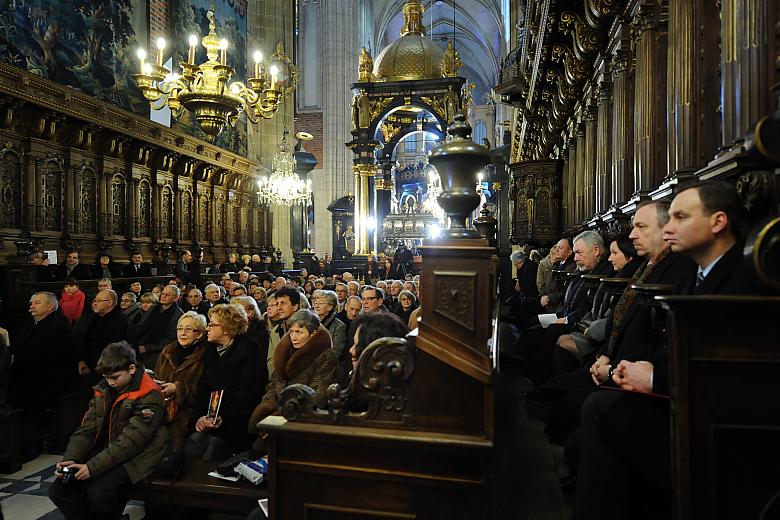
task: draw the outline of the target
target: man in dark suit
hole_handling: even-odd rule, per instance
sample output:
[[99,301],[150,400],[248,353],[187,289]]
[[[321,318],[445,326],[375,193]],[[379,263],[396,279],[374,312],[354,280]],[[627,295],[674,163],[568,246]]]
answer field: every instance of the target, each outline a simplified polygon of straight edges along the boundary
[[66,256],[66,260],[59,264],[53,271],[55,281],[64,281],[71,277],[80,280],[87,280],[92,278],[92,273],[89,267],[80,263],[79,251],[69,251]]
[[[600,392],[589,396],[582,409],[582,445],[575,515],[577,519],[597,518],[601,519],[624,518],[631,510],[630,493],[638,483],[647,484],[663,499],[668,498],[670,491],[670,475],[669,400],[648,394],[669,394],[666,348],[661,348],[652,357],[635,360],[624,359],[618,363],[610,379],[625,392]],[[718,182],[704,182],[692,185],[677,194],[670,208],[670,219],[664,228],[664,238],[674,252],[687,255],[696,262],[696,281],[692,294],[750,294],[760,290],[748,274],[741,260],[741,248],[737,237],[742,210],[741,203],[734,187]],[[609,501],[598,495],[605,490],[609,490]]]
[[516,270],[516,275],[514,289],[520,296],[527,297],[534,297],[538,296],[538,289],[536,283],[536,279],[538,268],[538,264],[528,259],[526,255],[521,251],[515,251],[509,256],[511,261]]
[[122,273],[124,277],[131,278],[148,277],[152,276],[151,267],[149,264],[143,262],[143,256],[141,252],[134,252],[131,257],[131,260],[129,264],[125,266]]
[[144,326],[139,335],[138,344],[138,351],[144,355],[143,360],[146,367],[153,369],[160,352],[166,345],[176,339],[176,328],[179,318],[183,313],[178,304],[180,290],[175,285],[167,285],[161,292],[159,303],[154,308],[150,310],[151,314],[144,320]]
[[557,376],[540,388],[544,398],[554,401],[553,412],[547,425],[547,435],[555,442],[564,443],[572,431],[579,427],[582,406],[586,398],[602,384],[610,384],[609,371],[622,360],[650,359],[659,346],[660,340],[654,332],[651,307],[640,303],[634,290],[630,288],[634,283],[671,284],[678,287],[677,292],[685,292],[693,283],[695,272],[695,263],[685,256],[671,251],[668,244],[663,239],[663,228],[668,221],[668,203],[659,200],[640,204],[633,218],[633,228],[630,235],[639,256],[645,259],[623,293],[607,323],[605,335],[608,339],[596,356],[596,362],[590,366]]
[[117,293],[110,289],[98,291],[91,305],[94,316],[86,330],[79,354],[78,365],[79,374],[83,377],[84,384],[88,387],[98,383],[102,376],[96,370],[96,364],[104,348],[109,344],[119,341],[131,339],[134,329],[119,305]]
[[30,460],[37,457],[39,432],[42,412],[53,407],[58,397],[68,391],[75,381],[75,360],[73,340],[67,321],[58,310],[58,301],[54,294],[47,292],[38,292],[31,297],[29,311],[33,320],[11,344],[10,353],[12,357],[9,376],[8,399],[11,405],[22,410],[22,434],[23,460]]

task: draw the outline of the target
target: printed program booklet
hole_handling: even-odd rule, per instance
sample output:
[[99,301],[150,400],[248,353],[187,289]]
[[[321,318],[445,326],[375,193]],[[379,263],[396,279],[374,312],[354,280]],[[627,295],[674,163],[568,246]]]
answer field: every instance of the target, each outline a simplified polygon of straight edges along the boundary
[[219,416],[219,412],[224,391],[225,390],[216,390],[211,392],[210,398],[209,405],[206,417],[215,421]]

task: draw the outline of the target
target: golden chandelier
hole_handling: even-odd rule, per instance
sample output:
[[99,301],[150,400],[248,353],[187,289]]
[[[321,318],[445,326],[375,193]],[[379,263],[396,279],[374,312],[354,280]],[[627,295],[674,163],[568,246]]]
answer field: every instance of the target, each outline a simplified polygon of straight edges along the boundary
[[211,9],[207,14],[211,32],[200,41],[206,50],[207,61],[199,65],[194,64],[198,38],[195,34],[189,37],[188,60],[180,62],[182,74],[171,73],[162,63],[166,43],[163,38],[157,39],[157,54],[155,62],[146,62],[146,53],[144,49],[137,50],[142,72],[132,76],[141,91],[153,109],[158,110],[167,105],[173,118],[179,118],[185,109],[191,112],[211,143],[227,124],[234,125],[240,113],[244,112],[251,123],[256,124],[262,119],[272,118],[287,95],[295,89],[298,79],[297,68],[284,53],[281,41],[272,55],[267,72],[260,51],[254,53],[254,77],[247,79],[248,86],[240,81],[228,83],[236,71],[227,65],[227,40],[219,38],[215,31],[214,13]]

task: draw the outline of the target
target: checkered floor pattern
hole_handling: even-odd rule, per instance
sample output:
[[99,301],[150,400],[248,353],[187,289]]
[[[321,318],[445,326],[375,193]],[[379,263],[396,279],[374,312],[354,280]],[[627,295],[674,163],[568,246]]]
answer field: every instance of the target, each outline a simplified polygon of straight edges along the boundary
[[[54,464],[62,458],[58,455],[43,454],[34,460],[24,464],[22,470],[13,474],[0,474],[0,505],[5,520],[63,520],[64,518],[48,497],[48,488],[54,480]],[[141,520],[144,516],[143,503],[131,501],[125,509],[125,514],[129,515],[131,520]]]

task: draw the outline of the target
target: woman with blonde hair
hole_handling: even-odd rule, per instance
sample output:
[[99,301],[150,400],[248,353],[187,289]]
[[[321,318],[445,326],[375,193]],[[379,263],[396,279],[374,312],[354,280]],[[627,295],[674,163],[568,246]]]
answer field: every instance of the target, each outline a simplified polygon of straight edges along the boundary
[[[203,357],[203,373],[199,381],[195,401],[195,410],[191,422],[195,432],[189,437],[186,456],[213,460],[223,460],[235,453],[248,449],[252,439],[245,428],[251,412],[257,404],[268,379],[265,358],[261,356],[256,344],[247,336],[248,322],[246,311],[242,305],[220,304],[209,309],[209,322],[207,326],[207,338],[209,342]],[[215,417],[208,414],[214,393],[220,391],[222,395],[218,413]]]
[[[207,346],[206,335],[207,324],[204,316],[194,311],[187,311],[178,320],[176,330],[177,339],[163,348],[154,367],[154,377],[160,383],[162,395],[166,400],[166,409],[172,409],[175,416],[169,426],[171,438],[171,447],[174,452],[180,452],[184,449],[188,423],[193,409],[193,403],[198,383],[203,371],[203,356]],[[172,400],[176,405],[168,405],[167,400]]]

